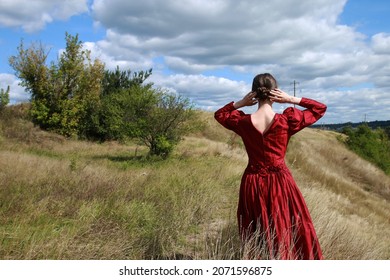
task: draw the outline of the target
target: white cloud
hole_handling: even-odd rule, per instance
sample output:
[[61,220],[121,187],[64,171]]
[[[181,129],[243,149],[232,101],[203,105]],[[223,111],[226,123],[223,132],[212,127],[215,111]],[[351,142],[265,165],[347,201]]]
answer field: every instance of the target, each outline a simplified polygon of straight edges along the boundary
[[197,107],[208,110],[212,110],[221,105],[242,97],[244,92],[248,90],[248,85],[242,81],[234,81],[229,79],[212,76],[176,74],[167,76],[156,73],[152,75],[150,80],[156,85],[189,98],[197,103]]
[[[146,0],[138,1],[116,0],[94,0],[91,6],[91,13],[95,21],[94,25],[106,29],[106,38],[96,42],[86,42],[85,47],[92,50],[93,56],[102,60],[110,70],[118,66],[135,71],[153,69],[152,81],[157,85],[190,97],[200,108],[212,110],[244,95],[250,89],[251,79],[256,73],[271,72],[278,80],[281,88],[292,94],[292,80],[298,81],[297,94],[327,103],[329,109],[324,120],[331,122],[360,120],[363,111],[374,119],[390,119],[389,105],[390,73],[390,34],[382,32],[370,37],[358,32],[352,27],[340,24],[339,19],[347,0],[282,0],[268,1],[198,0],[168,1]],[[68,1],[61,6],[62,1],[35,1],[37,9],[24,2],[25,9],[15,9],[16,0],[0,2],[0,25],[11,26],[21,26],[28,30],[36,30],[56,19],[63,19],[87,10],[87,1]]]
[[191,74],[196,73],[200,73],[204,71],[211,70],[215,68],[211,65],[203,64],[190,63],[189,61],[182,59],[179,57],[173,57],[167,56],[163,58],[166,66],[174,71],[179,71],[179,72]]
[[19,82],[21,82],[13,75],[4,73],[0,73],[0,88],[4,89],[5,91],[8,86],[10,87],[10,94],[9,92],[11,104],[12,103],[17,103],[24,102],[30,99],[30,94],[26,93],[23,87],[19,86]]
[[[390,119],[390,114],[388,108],[390,105],[390,99],[383,100],[383,95],[382,91],[374,88],[339,89],[325,90],[305,83],[301,83],[296,87],[297,96],[302,96],[314,99],[327,104],[328,110],[321,123],[342,123],[352,121],[360,122],[365,118],[369,121]],[[159,73],[151,75],[151,81],[163,88],[187,97],[196,102],[197,107],[206,110],[214,111],[225,104],[231,101],[236,101],[242,98],[251,88],[251,84],[243,81],[238,81],[212,76],[175,74],[173,75],[162,75]],[[279,114],[291,104],[278,104],[274,103],[274,108]],[[281,88],[293,95],[293,86],[288,83],[282,83]],[[243,108],[244,112],[251,113],[258,107],[254,106],[250,108]]]
[[252,65],[275,62],[282,63],[288,63],[298,58],[307,51],[329,51],[337,49],[351,50],[356,48],[356,39],[361,36],[348,27],[336,25],[337,15],[341,13],[345,1],[310,1],[269,1],[269,3],[249,1],[180,1],[167,0],[162,6],[160,1],[154,0],[145,0],[141,2],[117,0],[100,0],[94,2],[92,8],[95,19],[108,29],[107,44],[125,46],[145,55],[154,54],[167,56],[182,61],[183,70],[189,71],[187,65],[195,65],[193,72],[203,70],[197,65],[212,65],[216,66],[237,65]]
[[[231,100],[239,98],[250,88],[251,79],[256,73],[271,72],[279,81],[280,86],[292,94],[292,80],[299,81],[298,93],[329,103],[328,121],[350,120],[359,116],[360,111],[367,110],[367,104],[372,107],[371,114],[377,117],[390,118],[389,113],[383,113],[383,102],[371,102],[368,96],[385,99],[386,92],[383,87],[390,87],[389,69],[390,59],[388,55],[389,45],[389,35],[384,33],[373,36],[371,40],[351,27],[339,24],[339,17],[343,10],[346,1],[333,0],[299,1],[289,0],[265,1],[190,1],[166,0],[163,5],[157,0],[130,1],[118,0],[97,0],[92,6],[93,18],[101,25],[107,28],[107,37],[99,43],[105,53],[112,57],[132,61],[137,65],[142,65],[138,61],[152,61],[156,57],[160,57],[164,62],[152,76],[155,84],[163,86],[190,97],[201,107],[213,110]],[[221,80],[213,73],[220,70],[219,75],[224,77],[225,69],[229,69],[229,76]],[[349,110],[344,110],[339,104],[344,104]]]
[[282,80],[298,79],[308,81],[321,78],[331,78],[335,81],[341,81],[341,85],[333,84],[332,86],[345,86],[353,80],[342,81],[339,77],[353,74],[359,82],[366,74],[367,69],[376,65],[368,61],[373,55],[362,34],[355,32],[353,28],[336,24],[346,1],[333,0],[301,1],[270,1],[266,3],[249,1],[179,1],[168,0],[162,5],[158,0],[145,0],[141,2],[117,0],[100,0],[93,3],[92,9],[95,20],[107,28],[107,37],[98,44],[108,56],[130,61],[145,60],[152,61],[154,57],[163,57],[167,68],[175,73],[200,74],[211,70],[228,68],[255,74],[265,65],[273,65]]
[[[127,69],[136,70],[140,69],[144,70],[149,69],[153,67],[153,59],[140,56],[134,52],[118,49],[116,54],[108,51],[109,46],[107,46],[103,40],[102,42],[84,42],[83,44],[84,48],[90,50],[91,52],[92,59],[98,59],[105,63],[105,67],[112,70],[119,66],[120,69]],[[114,49],[109,49],[112,51]],[[122,54],[127,53],[124,55]]]
[[0,3],[0,26],[13,27],[22,27],[27,32],[35,32],[43,29],[45,25],[55,20],[65,20],[72,16],[88,11],[87,0],[36,0],[32,1],[14,0],[2,0]]
[[384,33],[378,33],[372,37],[372,48],[375,53],[380,54],[390,55],[390,34]]

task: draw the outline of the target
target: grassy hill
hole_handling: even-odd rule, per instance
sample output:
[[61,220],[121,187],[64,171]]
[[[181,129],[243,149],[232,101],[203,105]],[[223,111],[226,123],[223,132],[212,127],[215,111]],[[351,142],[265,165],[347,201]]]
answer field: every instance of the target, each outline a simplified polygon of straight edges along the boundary
[[[236,259],[245,257],[245,251],[240,248],[235,215],[240,181],[247,159],[239,138],[218,125],[210,113],[199,112],[199,116],[205,123],[202,131],[186,137],[168,160],[148,159],[144,156],[148,149],[135,143],[94,143],[71,140],[38,129],[17,114],[0,119],[0,259]],[[287,155],[287,162],[308,204],[322,247],[325,259],[390,259],[390,178],[381,171],[351,152],[338,140],[336,132],[313,129],[305,129],[292,138]]]

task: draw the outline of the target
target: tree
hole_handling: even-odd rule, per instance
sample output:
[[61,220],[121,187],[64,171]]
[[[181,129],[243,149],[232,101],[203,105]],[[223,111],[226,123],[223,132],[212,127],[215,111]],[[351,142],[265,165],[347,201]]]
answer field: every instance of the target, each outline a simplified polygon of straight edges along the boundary
[[149,147],[151,155],[168,156],[187,130],[186,122],[193,114],[188,100],[178,95],[172,94],[162,90],[153,88],[151,83],[144,83],[151,74],[152,70],[136,72],[122,71],[118,67],[113,71],[105,70],[103,65],[98,59],[92,62],[89,50],[85,50],[77,35],[73,36],[66,33],[66,48],[60,55],[57,63],[52,62],[48,67],[46,60],[49,53],[42,44],[34,44],[25,50],[23,40],[18,48],[18,55],[11,57],[9,61],[21,83],[31,94],[31,108],[30,113],[34,123],[44,129],[51,130],[66,136],[76,136],[80,138],[107,140],[116,140],[130,138],[136,138]]
[[104,134],[110,139],[120,139],[133,138],[137,139],[148,147],[150,155],[156,155],[165,158],[169,156],[175,146],[189,129],[187,124],[193,113],[188,99],[170,93],[159,89],[154,89],[149,85],[133,84],[130,88],[117,91],[108,95],[104,96],[102,115]]
[[150,110],[146,111],[144,119],[140,119],[135,123],[139,128],[137,136],[145,145],[149,147],[151,155],[157,155],[165,158],[170,155],[174,147],[181,139],[184,133],[186,133],[189,129],[187,122],[193,115],[191,105],[188,99],[162,90],[156,90],[155,93],[156,103]]
[[139,85],[135,84],[129,88],[122,88],[102,97],[102,109],[100,115],[100,130],[103,140],[123,140],[129,138],[134,138],[138,137],[141,127],[139,124],[145,120],[146,112],[152,108],[156,102],[155,101],[155,97],[153,92],[149,86]]
[[18,55],[10,57],[9,62],[15,71],[16,76],[21,80],[20,85],[25,87],[26,91],[30,92],[32,101],[31,112],[33,122],[39,125],[43,128],[48,128],[47,124],[50,113],[50,103],[51,99],[49,95],[50,90],[49,87],[49,74],[48,68],[46,65],[46,60],[49,52],[44,47],[41,43],[37,44],[32,44],[29,49],[25,49],[23,41],[22,40],[18,48]]
[[[118,66],[114,71],[109,70],[105,70],[103,79],[100,100],[101,104],[96,122],[94,138],[102,141],[109,140],[122,140],[132,135],[125,127],[125,120],[133,111],[130,106],[135,103],[135,99],[139,98],[141,90],[146,92],[152,87],[152,83],[144,84],[145,80],[151,75],[152,69],[147,71],[133,72],[129,70],[120,70]],[[147,103],[150,102],[146,100],[142,100]],[[143,102],[137,100],[139,104]],[[144,107],[150,105],[143,104]]]
[[90,51],[83,49],[82,42],[78,40],[78,35],[73,36],[66,33],[66,47],[64,52],[60,56],[57,65],[53,61],[50,66],[45,65],[48,53],[43,46],[34,44],[30,48],[25,49],[22,41],[18,49],[18,55],[10,57],[10,64],[14,69],[23,86],[31,93],[31,115],[34,123],[45,129],[53,130],[63,135],[70,136],[77,136],[83,138],[87,138],[89,133],[94,130],[96,119],[95,111],[100,105],[101,82],[104,74],[104,65],[98,60],[92,61],[90,57]]
[[102,83],[102,95],[105,96],[119,91],[125,89],[129,89],[135,85],[139,85],[143,84],[148,77],[152,74],[152,68],[147,71],[132,72],[131,70],[121,71],[118,65],[114,71],[106,70],[104,73],[104,77]]
[[1,88],[0,91],[0,112],[7,106],[10,100],[9,97],[10,87],[8,86],[6,90],[5,90]]

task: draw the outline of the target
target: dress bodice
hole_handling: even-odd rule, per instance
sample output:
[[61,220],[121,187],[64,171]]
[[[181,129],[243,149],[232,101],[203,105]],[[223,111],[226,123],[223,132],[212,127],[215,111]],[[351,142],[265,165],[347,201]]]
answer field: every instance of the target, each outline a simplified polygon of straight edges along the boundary
[[290,137],[302,129],[312,124],[324,115],[326,109],[326,105],[311,99],[306,98],[302,98],[299,105],[306,108],[305,110],[300,110],[296,108],[290,107],[284,110],[283,114],[276,114],[272,122],[263,133],[256,129],[251,120],[251,115],[235,109],[233,102],[229,103],[215,112],[215,119],[225,127],[237,133],[242,139],[248,155],[248,163],[247,172],[258,172],[269,171],[274,169],[283,168],[284,159]]

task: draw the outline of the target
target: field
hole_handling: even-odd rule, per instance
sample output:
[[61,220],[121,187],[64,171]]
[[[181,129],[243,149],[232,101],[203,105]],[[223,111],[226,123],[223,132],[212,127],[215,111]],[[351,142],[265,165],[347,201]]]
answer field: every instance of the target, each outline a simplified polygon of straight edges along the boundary
[[[67,139],[57,135],[39,130],[28,121],[18,117],[3,118],[0,122],[0,259],[240,259],[246,257],[246,250],[239,245],[235,214],[240,180],[247,161],[245,152],[239,139],[218,125],[213,119],[211,113],[199,112],[199,117],[206,123],[201,131],[185,137],[168,160],[146,157],[147,149],[134,142],[124,143],[111,142],[97,143]],[[390,259],[390,178],[381,171],[345,148],[338,139],[339,133],[307,128],[295,136],[290,143],[287,158],[288,164],[308,204],[321,244],[325,259]]]

